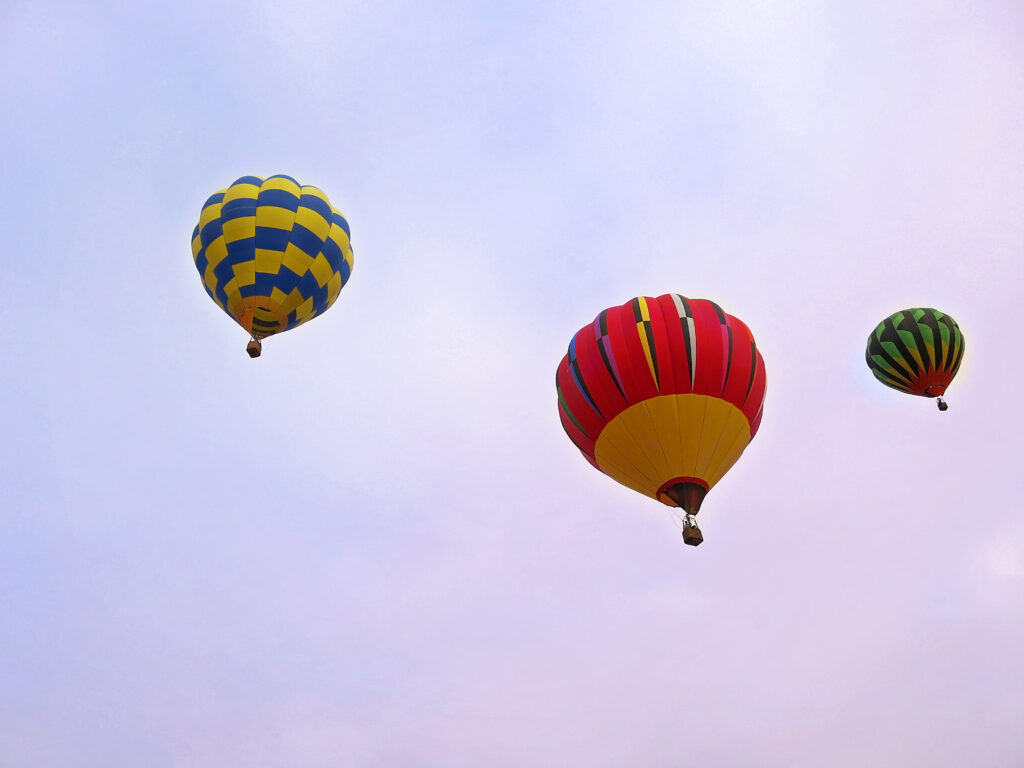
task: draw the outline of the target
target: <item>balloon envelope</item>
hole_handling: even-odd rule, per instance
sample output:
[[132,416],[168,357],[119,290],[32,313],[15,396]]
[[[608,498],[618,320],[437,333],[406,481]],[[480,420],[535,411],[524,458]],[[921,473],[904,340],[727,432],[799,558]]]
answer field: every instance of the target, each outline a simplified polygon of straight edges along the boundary
[[671,506],[681,506],[694,515],[705,493],[713,487],[737,460],[759,428],[766,388],[765,364],[746,325],[711,301],[668,294],[656,298],[638,297],[600,313],[594,322],[577,331],[555,373],[559,413],[565,432],[591,464],[620,483]]
[[965,349],[965,339],[956,322],[951,316],[931,308],[911,308],[894,313],[883,320],[868,338],[866,353],[867,364],[874,376],[885,385],[903,392],[924,397],[937,397],[943,395],[959,369]]
[[265,178],[245,176],[207,199],[192,235],[193,259],[209,297],[257,340],[293,328],[323,313],[332,305],[351,273],[353,262],[348,221],[332,205],[324,193],[315,187],[303,186],[290,177],[281,175]]

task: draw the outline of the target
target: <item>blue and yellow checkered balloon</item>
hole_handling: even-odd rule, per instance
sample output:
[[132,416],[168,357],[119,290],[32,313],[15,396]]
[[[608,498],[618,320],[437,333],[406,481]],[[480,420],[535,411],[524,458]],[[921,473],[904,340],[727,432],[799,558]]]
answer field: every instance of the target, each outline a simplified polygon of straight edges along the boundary
[[353,265],[349,223],[320,189],[301,185],[289,176],[277,175],[266,178],[244,176],[206,200],[192,238],[192,254],[206,291],[215,302],[257,340],[295,327],[328,310],[349,278]]

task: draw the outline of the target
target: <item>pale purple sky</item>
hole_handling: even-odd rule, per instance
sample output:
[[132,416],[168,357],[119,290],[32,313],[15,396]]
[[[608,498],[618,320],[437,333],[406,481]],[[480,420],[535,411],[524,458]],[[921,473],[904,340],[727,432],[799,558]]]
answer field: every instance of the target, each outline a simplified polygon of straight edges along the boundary
[[[5,157],[0,209],[4,267],[0,548],[0,768],[223,768],[677,766],[1013,768],[1024,764],[1024,496],[1019,316],[1024,284],[1024,11],[1018,2],[382,2],[92,3],[7,0],[0,9],[0,127]],[[594,472],[560,430],[553,372],[572,334],[607,306],[666,291],[713,299],[751,326],[768,367],[766,413],[757,439],[703,505],[704,546],[685,548],[667,509]],[[242,175],[279,173],[322,187],[351,221],[356,269],[334,308],[311,324],[266,342],[261,360],[244,355],[245,336],[205,295],[191,260],[189,235],[207,195]],[[866,335],[890,311],[933,305],[958,319],[969,345],[946,412],[878,385],[862,362]]]

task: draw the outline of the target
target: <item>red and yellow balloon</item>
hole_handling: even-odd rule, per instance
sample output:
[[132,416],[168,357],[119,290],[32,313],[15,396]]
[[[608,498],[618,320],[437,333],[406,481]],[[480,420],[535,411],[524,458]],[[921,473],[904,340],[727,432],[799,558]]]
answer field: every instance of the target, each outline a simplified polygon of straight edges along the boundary
[[642,296],[605,310],[574,336],[556,372],[559,415],[566,433],[589,462],[606,475],[638,492],[685,511],[683,538],[694,546],[703,540],[695,519],[705,496],[738,459],[759,428],[766,391],[765,364],[745,323],[726,313],[712,301],[667,294],[655,298]]

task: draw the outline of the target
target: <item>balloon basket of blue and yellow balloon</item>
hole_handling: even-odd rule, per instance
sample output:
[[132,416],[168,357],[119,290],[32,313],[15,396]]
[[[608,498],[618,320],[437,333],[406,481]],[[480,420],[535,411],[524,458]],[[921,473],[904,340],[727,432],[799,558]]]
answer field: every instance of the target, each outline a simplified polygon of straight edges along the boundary
[[278,332],[287,326],[287,315],[278,303],[267,297],[248,297],[242,299],[232,306],[232,315],[240,325],[251,335],[251,339],[247,346],[246,350],[251,358],[259,357],[261,353],[261,339]]

